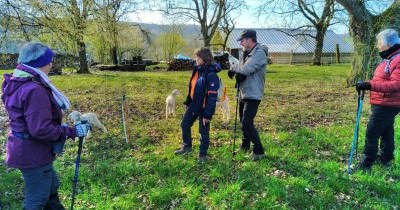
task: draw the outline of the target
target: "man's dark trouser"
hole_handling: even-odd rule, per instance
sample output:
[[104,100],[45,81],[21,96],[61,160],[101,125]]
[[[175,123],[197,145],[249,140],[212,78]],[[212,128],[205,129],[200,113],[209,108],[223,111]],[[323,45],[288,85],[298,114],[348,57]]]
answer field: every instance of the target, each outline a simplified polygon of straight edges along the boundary
[[22,173],[25,183],[25,190],[26,192],[24,204],[24,210],[63,210],[64,208],[59,200],[57,191],[59,186],[59,181],[56,173],[53,168],[52,163],[47,165],[41,166],[35,168],[23,169],[19,169]]
[[247,150],[250,148],[250,140],[253,144],[253,153],[256,154],[264,154],[264,150],[260,140],[260,138],[256,129],[254,125],[254,119],[257,113],[258,107],[260,103],[260,100],[245,99],[241,99],[243,100],[240,100],[239,109],[239,114],[240,120],[242,124],[242,133],[243,131],[242,143],[241,148]]
[[364,153],[363,163],[367,166],[371,166],[377,158],[378,150],[378,144],[379,138],[381,139],[380,146],[380,161],[385,162],[390,161],[394,159],[394,123],[395,117],[400,111],[400,107],[387,107],[375,105],[371,105],[371,111],[372,111],[367,127],[365,144]]
[[209,139],[210,123],[206,123],[205,127],[203,124],[203,118],[193,113],[191,108],[189,107],[186,111],[184,115],[183,119],[181,123],[182,134],[183,144],[184,148],[192,148],[192,144],[191,127],[198,117],[199,119],[199,133],[201,134],[200,141],[200,147],[199,145],[200,150],[199,155],[202,156],[206,156],[209,145]]

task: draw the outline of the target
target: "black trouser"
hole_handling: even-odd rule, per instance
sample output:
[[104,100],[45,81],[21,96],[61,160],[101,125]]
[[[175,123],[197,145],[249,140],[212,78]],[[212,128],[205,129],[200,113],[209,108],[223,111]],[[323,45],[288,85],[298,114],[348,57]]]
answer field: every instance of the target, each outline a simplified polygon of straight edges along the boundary
[[254,125],[254,119],[257,113],[258,107],[260,103],[260,100],[245,99],[241,99],[243,100],[240,100],[239,109],[239,114],[240,120],[242,124],[242,133],[243,131],[242,143],[241,148],[246,150],[250,148],[250,142],[254,143],[253,144],[253,153],[256,154],[264,154],[264,150],[260,140],[260,138],[256,129]]
[[375,105],[371,105],[371,111],[372,111],[367,127],[365,144],[364,153],[364,164],[368,166],[372,165],[377,158],[378,150],[378,144],[379,138],[381,139],[380,144],[380,161],[385,162],[390,161],[394,159],[394,123],[395,117],[400,111],[400,107],[387,107]]

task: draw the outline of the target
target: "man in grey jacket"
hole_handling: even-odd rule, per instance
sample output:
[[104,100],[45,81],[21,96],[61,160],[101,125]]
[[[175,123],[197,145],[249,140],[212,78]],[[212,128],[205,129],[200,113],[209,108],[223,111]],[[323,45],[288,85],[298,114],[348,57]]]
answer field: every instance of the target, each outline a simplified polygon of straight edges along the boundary
[[263,159],[266,157],[259,135],[254,125],[254,121],[259,105],[264,94],[265,77],[266,71],[268,49],[257,43],[256,31],[252,30],[244,30],[238,40],[243,48],[244,49],[244,53],[239,65],[232,65],[228,73],[228,74],[231,79],[236,78],[237,83],[239,90],[239,97],[240,101],[239,108],[239,115],[242,126],[243,137],[242,138],[241,150],[248,151],[250,148],[250,142],[253,142],[253,160],[256,161]]

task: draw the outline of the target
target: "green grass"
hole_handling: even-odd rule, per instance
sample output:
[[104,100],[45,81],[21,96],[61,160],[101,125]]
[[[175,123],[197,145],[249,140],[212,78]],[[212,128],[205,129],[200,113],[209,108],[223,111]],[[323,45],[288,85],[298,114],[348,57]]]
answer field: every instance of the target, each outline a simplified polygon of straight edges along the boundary
[[[229,124],[224,124],[218,111],[212,122],[211,134],[210,159],[205,165],[196,162],[199,140],[197,124],[193,125],[194,151],[191,155],[176,158],[172,152],[181,145],[180,121],[184,111],[183,103],[185,96],[177,97],[177,117],[165,120],[165,98],[175,87],[185,93],[191,72],[139,72],[131,73],[97,72],[90,75],[79,75],[73,74],[52,77],[54,83],[68,95],[76,110],[97,112],[109,130],[107,134],[95,133],[94,138],[87,140],[84,145],[78,184],[79,192],[75,205],[77,209],[269,209],[351,209],[355,208],[398,209],[400,204],[400,166],[398,157],[395,166],[388,170],[376,165],[370,175],[358,172],[350,176],[346,175],[347,159],[353,135],[357,98],[354,88],[346,88],[346,78],[350,71],[349,65],[320,66],[300,66],[272,65],[268,68],[265,97],[261,104],[255,121],[267,154],[267,161],[253,162],[244,154],[239,154],[232,160],[233,121],[235,110],[235,96],[234,81],[228,79],[225,70],[219,74],[227,86],[232,118]],[[0,198],[3,209],[19,209],[23,199],[23,182],[19,171],[7,169],[3,163],[4,151],[0,152]],[[69,208],[77,147],[77,142],[69,141],[66,145],[66,153],[55,162],[61,181],[60,193],[63,204]],[[120,99],[123,94],[127,94],[129,107],[129,134],[132,142],[127,146],[122,134],[120,118]],[[370,110],[367,97],[363,108],[360,133],[360,153],[364,143],[365,129]],[[400,149],[396,148],[395,155],[400,157]],[[396,121],[396,130],[400,130],[400,122]],[[5,143],[4,135],[0,140],[1,145]],[[398,145],[400,136],[396,134],[396,142]],[[241,141],[236,140],[236,148]]]

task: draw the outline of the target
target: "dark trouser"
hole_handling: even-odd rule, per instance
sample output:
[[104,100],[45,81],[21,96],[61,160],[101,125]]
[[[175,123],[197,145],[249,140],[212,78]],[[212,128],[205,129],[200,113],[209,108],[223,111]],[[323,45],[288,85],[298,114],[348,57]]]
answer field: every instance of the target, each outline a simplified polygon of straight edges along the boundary
[[24,210],[40,210],[44,209],[53,210],[61,210],[65,209],[60,202],[58,197],[58,193],[59,181],[56,173],[53,168],[53,164],[48,164],[40,167],[25,169],[19,169],[22,173],[25,183],[25,191]]
[[264,150],[260,140],[260,138],[256,129],[254,125],[254,119],[257,113],[258,107],[260,103],[260,100],[245,99],[241,99],[243,100],[240,100],[239,109],[239,114],[240,120],[242,124],[242,133],[243,131],[242,143],[241,148],[246,150],[250,148],[250,142],[254,143],[253,144],[253,153],[256,154],[264,154]]
[[379,138],[381,139],[380,146],[380,160],[385,163],[394,159],[394,124],[395,116],[400,112],[400,108],[396,107],[387,107],[375,105],[372,105],[371,108],[372,113],[369,119],[367,127],[365,144],[364,153],[363,163],[368,166],[372,165],[377,158],[378,150],[378,144]]
[[191,108],[188,108],[185,113],[183,119],[181,123],[182,134],[183,144],[184,148],[192,148],[192,144],[191,127],[198,117],[199,119],[199,133],[201,134],[200,141],[200,151],[199,156],[203,156],[207,155],[207,151],[209,146],[209,139],[210,123],[206,123],[205,127],[203,124],[203,118],[192,112]]

